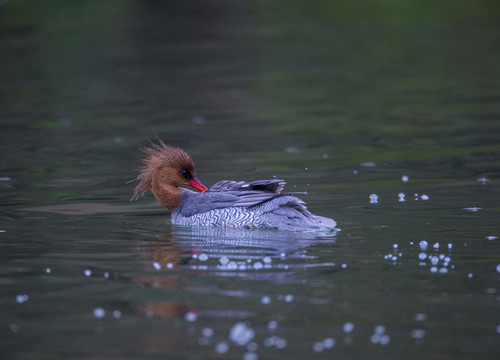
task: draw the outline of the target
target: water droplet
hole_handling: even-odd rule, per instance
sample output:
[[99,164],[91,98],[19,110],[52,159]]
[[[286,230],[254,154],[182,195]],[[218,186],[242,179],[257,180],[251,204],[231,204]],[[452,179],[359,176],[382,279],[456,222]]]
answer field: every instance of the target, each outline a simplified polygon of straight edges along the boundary
[[47,267],[46,269],[45,267],[45,273],[50,274],[51,272],[51,268]]
[[100,307],[98,307],[94,309],[93,312],[94,317],[95,317],[99,319],[104,317],[106,313],[104,309]]
[[245,360],[256,360],[258,359],[258,355],[254,352],[248,352],[244,354],[242,359]]
[[255,331],[244,322],[238,322],[234,324],[230,331],[229,338],[231,341],[240,346],[246,345],[254,339],[255,335]]
[[203,253],[198,256],[198,260],[204,262],[208,260],[208,255],[207,255]]
[[328,159],[328,154],[324,153],[322,156],[323,159]]
[[92,271],[90,269],[86,269],[84,270],[84,274],[86,277],[90,277],[92,275]]
[[265,305],[270,304],[271,302],[271,298],[268,296],[263,296],[261,299],[261,303]]
[[214,334],[214,330],[212,328],[208,327],[207,327],[202,330],[202,335],[207,338],[209,338],[213,336]]
[[423,313],[418,313],[416,314],[415,315],[415,321],[425,321],[427,318],[427,314]]
[[29,296],[26,294],[20,294],[16,296],[16,301],[18,304],[22,304],[28,301],[29,300]]
[[399,199],[397,200],[400,202],[404,202],[405,200],[405,194],[403,193],[399,193],[398,196]]
[[425,200],[429,200],[429,196],[424,194],[420,196],[421,199],[425,201]]
[[227,342],[223,341],[224,342],[219,342],[215,347],[215,351],[219,354],[223,354],[227,353],[229,349],[229,345]]
[[421,254],[420,252],[418,256],[419,258],[419,259],[423,261],[424,260],[427,258],[427,254],[423,252],[421,252]]
[[385,333],[386,329],[387,328],[383,325],[377,325],[374,329],[374,333],[380,335]]
[[272,321],[269,321],[268,325],[268,329],[271,330],[276,330],[278,326],[278,322],[274,320],[270,320]]
[[161,269],[161,265],[157,262],[155,262],[154,261],[153,266],[156,270],[160,270]]
[[185,320],[189,322],[193,322],[197,321],[198,317],[198,316],[195,312],[191,311],[188,311],[185,315]]
[[294,298],[295,297],[291,294],[287,294],[286,296],[285,294],[284,301],[290,303],[288,302],[293,302]]
[[343,331],[346,333],[351,333],[354,329],[354,324],[351,322],[346,322],[343,326]]
[[119,318],[123,317],[122,316],[122,314],[120,310],[114,310],[112,313],[113,317],[118,319]]
[[412,329],[410,336],[415,339],[420,339],[424,338],[426,334],[425,330],[421,329],[414,329],[413,331]]
[[322,340],[324,341],[322,342],[325,349],[330,349],[334,347],[336,343],[335,339],[331,337],[328,337]]
[[401,179],[402,181],[406,183],[407,182],[409,181],[409,177],[407,175],[403,175]]
[[496,270],[499,274],[500,272],[500,264],[498,264],[496,268]]
[[317,342],[315,343],[314,343],[313,347],[313,351],[316,352],[322,352],[324,350],[324,346],[323,342]]
[[271,257],[267,256],[263,258],[263,262],[266,264],[271,264],[272,260]]
[[419,242],[419,245],[422,250],[423,250],[427,249],[428,245],[428,242],[424,240],[423,240]]
[[256,270],[260,270],[262,269],[264,265],[260,262],[258,261],[253,264],[253,268]]
[[378,203],[378,196],[375,194],[371,194],[369,198],[370,198],[370,203]]

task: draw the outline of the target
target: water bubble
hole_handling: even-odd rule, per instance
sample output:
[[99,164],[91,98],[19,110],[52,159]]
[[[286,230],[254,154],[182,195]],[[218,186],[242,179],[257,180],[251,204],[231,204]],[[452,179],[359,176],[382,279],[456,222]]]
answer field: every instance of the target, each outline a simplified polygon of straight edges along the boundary
[[107,272],[106,271],[103,275],[104,278],[107,279],[109,278],[109,273]]
[[20,294],[16,296],[16,301],[18,304],[22,304],[28,301],[29,300],[29,296],[26,294]]
[[427,318],[427,314],[423,313],[418,313],[416,314],[415,315],[415,321],[425,321]]
[[328,154],[324,153],[322,156],[322,158],[326,160],[327,158],[328,160]]
[[195,312],[191,311],[188,311],[185,315],[185,320],[189,322],[193,322],[197,321],[198,317],[198,316]]
[[435,243],[434,245],[433,243],[433,248],[435,249],[439,249],[440,245],[439,243]]
[[95,317],[99,319],[104,317],[106,313],[104,309],[100,307],[98,307],[94,309],[93,312],[94,317]]
[[244,322],[238,322],[234,324],[230,331],[229,338],[230,340],[240,346],[246,345],[254,339],[255,335],[255,331]]
[[294,298],[295,297],[291,294],[287,294],[286,296],[285,294],[284,301],[287,302],[289,302],[287,303],[293,302]]
[[202,330],[202,335],[207,338],[209,338],[213,336],[214,334],[214,330],[212,328],[208,327],[207,327]]
[[244,354],[242,359],[245,360],[256,360],[258,359],[258,355],[254,352],[248,352]]
[[351,333],[354,329],[354,324],[351,322],[346,322],[343,326],[343,331],[346,333]]
[[208,255],[207,255],[203,253],[198,256],[198,260],[204,262],[208,260]]
[[448,269],[446,267],[442,267],[439,269],[439,273],[444,273],[442,274],[448,273]]
[[499,333],[500,335],[500,325],[497,325],[496,329],[497,333]]
[[336,341],[335,339],[331,337],[326,337],[328,338],[323,339],[323,345],[325,349],[330,349],[334,347],[336,343]]
[[353,174],[356,175],[358,174],[358,171],[357,170],[353,170]]
[[170,262],[166,264],[166,268],[168,269],[172,269],[174,267],[173,263]]
[[439,270],[438,269],[436,266],[432,266],[430,269],[430,272],[435,273]]
[[84,274],[86,277],[90,277],[92,275],[92,271],[90,269],[86,269],[84,270]]
[[230,270],[235,270],[239,267],[238,266],[234,261],[230,261],[227,265],[227,268]]
[[428,242],[424,240],[423,240],[419,242],[419,245],[422,250],[425,250],[428,246]]
[[323,342],[317,342],[315,343],[314,343],[313,347],[313,351],[318,352],[322,352],[324,350],[324,346]]
[[265,305],[270,304],[271,302],[271,298],[268,296],[263,296],[261,299],[261,303]]
[[390,336],[387,334],[385,334],[380,337],[380,344],[383,346],[388,345],[390,341]]
[[407,175],[403,175],[401,179],[402,181],[406,183],[407,182],[409,181],[409,177]]
[[468,273],[468,277],[469,279],[473,278],[474,274],[473,276],[473,273]]
[[462,208],[465,210],[471,212],[479,212],[477,211],[482,210],[482,208],[478,207],[469,207],[467,208]]
[[449,250],[451,250],[453,246],[453,244],[452,243],[448,243],[447,245]]
[[47,267],[46,269],[45,267],[45,273],[50,274],[51,272],[51,268]]
[[397,200],[400,202],[404,202],[405,200],[405,194],[403,193],[399,193],[398,196],[399,199]]
[[287,340],[279,338],[277,338],[275,342],[275,344],[276,348],[281,349],[283,349],[287,347]]
[[263,258],[263,262],[266,264],[271,264],[272,260],[271,257],[267,256]]
[[424,260],[427,258],[427,254],[425,252],[421,252],[421,254],[420,252],[418,256],[419,258],[419,259],[423,261]]
[[115,310],[112,312],[112,316],[115,318],[117,318],[117,319],[122,317],[122,314],[120,310]]
[[154,261],[153,266],[156,270],[160,270],[161,269],[161,265],[157,262],[155,262]]
[[425,201],[425,200],[429,200],[429,196],[424,194],[423,193],[420,197],[421,199]]
[[269,330],[276,330],[278,327],[278,322],[274,320],[270,320],[272,321],[269,321],[268,326],[267,326]]
[[247,345],[247,350],[250,352],[254,352],[258,350],[259,345],[256,342],[252,342]]
[[347,268],[348,265],[344,263],[341,265],[342,270],[343,269]]
[[260,262],[258,261],[253,264],[253,268],[256,270],[260,270],[265,266]]
[[500,272],[500,264],[498,264],[496,268],[496,270],[499,274]]
[[380,335],[385,333],[386,329],[387,328],[383,325],[377,325],[374,329],[374,333]]
[[225,266],[226,265],[230,262],[229,258],[227,256],[223,256],[221,257],[220,257],[219,261],[221,265]]
[[394,245],[393,243],[393,248],[396,249],[397,249],[399,245],[396,243]]
[[369,198],[370,198],[370,203],[378,203],[378,196],[375,194],[371,194]]
[[215,351],[219,354],[223,354],[227,353],[229,349],[229,345],[227,342],[223,341],[216,344],[215,349]]
[[415,339],[420,339],[424,338],[426,334],[425,330],[421,329],[415,329],[411,331],[410,336]]

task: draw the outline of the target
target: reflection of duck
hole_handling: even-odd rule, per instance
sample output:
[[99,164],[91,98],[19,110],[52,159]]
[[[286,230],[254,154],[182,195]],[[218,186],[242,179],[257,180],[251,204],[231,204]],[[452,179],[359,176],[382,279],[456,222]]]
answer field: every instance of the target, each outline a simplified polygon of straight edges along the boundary
[[[168,210],[172,212],[172,223],[180,225],[191,225],[229,227],[260,228],[274,228],[290,230],[326,230],[335,228],[336,222],[331,219],[314,215],[308,211],[303,201],[289,193],[280,193],[286,182],[278,179],[268,180],[260,180],[251,182],[221,181],[208,189],[197,180],[193,160],[187,153],[180,149],[166,145],[163,141],[159,140],[159,144],[152,143],[152,147],[145,147],[141,149],[146,155],[143,166],[136,180],[139,181],[131,200],[137,199],[147,191],[151,191],[158,201]],[[180,187],[187,185],[201,191],[200,194]]]

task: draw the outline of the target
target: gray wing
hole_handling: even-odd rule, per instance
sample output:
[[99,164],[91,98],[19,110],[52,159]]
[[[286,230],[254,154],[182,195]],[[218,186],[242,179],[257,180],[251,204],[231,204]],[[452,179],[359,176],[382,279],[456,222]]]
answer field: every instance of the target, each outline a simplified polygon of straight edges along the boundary
[[279,179],[274,179],[270,180],[258,180],[250,182],[225,180],[219,182],[215,184],[208,190],[209,192],[234,191],[259,191],[275,193],[280,193],[283,189],[286,184],[285,180]]
[[285,183],[283,180],[275,179],[273,180],[260,180],[247,183],[243,181],[222,181],[211,187],[208,191],[200,193],[193,192],[189,190],[184,190],[180,197],[181,207],[180,211],[183,216],[188,217],[195,214],[217,209],[229,207],[249,207],[257,205],[288,194],[281,194],[280,192],[283,188]]

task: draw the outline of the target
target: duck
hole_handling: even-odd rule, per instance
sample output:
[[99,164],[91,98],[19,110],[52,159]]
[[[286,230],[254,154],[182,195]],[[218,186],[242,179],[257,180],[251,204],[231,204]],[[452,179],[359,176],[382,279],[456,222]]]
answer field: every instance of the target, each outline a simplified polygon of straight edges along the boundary
[[[332,219],[312,214],[307,208],[305,202],[296,196],[307,193],[283,192],[286,182],[281,179],[247,181],[222,180],[208,188],[198,180],[193,159],[182,149],[168,145],[158,138],[156,142],[150,141],[150,145],[139,148],[144,154],[138,176],[133,181],[138,181],[130,201],[137,200],[149,191],[164,208],[171,213],[171,223],[175,225],[198,226],[206,226],[224,228],[263,229],[273,229],[297,231],[335,231],[337,223]],[[198,191],[185,188],[190,187]]]

